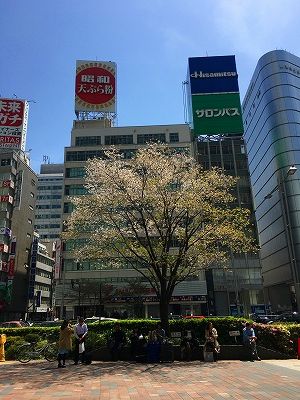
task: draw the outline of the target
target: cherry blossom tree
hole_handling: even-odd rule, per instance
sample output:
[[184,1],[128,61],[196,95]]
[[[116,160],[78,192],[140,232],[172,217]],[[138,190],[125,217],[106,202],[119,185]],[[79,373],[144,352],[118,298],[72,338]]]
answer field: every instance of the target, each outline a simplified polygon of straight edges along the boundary
[[246,252],[254,249],[248,210],[234,206],[233,188],[236,184],[236,179],[224,174],[220,169],[205,170],[192,158],[185,154],[177,154],[165,145],[157,144],[150,144],[138,150],[132,159],[126,161],[116,148],[106,151],[103,159],[92,159],[87,162],[86,171],[86,186],[88,194],[73,199],[75,208],[68,222],[68,230],[65,235],[66,239],[85,238],[84,245],[77,249],[75,256],[81,259],[101,260],[107,269],[118,268],[124,261],[128,264],[147,280],[155,291],[160,303],[160,314],[162,325],[168,330],[168,306],[175,286],[191,275],[197,274],[200,269],[207,268],[214,262],[220,264],[227,259],[230,253]]

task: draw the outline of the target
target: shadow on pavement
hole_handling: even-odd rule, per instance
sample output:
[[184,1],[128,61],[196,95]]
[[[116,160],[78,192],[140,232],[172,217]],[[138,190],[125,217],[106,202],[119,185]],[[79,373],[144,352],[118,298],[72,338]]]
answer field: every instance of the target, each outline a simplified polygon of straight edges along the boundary
[[140,374],[147,375],[152,379],[163,381],[170,379],[173,375],[180,375],[180,371],[184,369],[185,375],[189,368],[194,369],[196,365],[198,369],[223,369],[228,367],[233,363],[224,361],[215,363],[207,363],[196,361],[153,364],[132,363],[123,361],[117,362],[95,362],[90,365],[74,365],[70,362],[65,369],[58,369],[56,363],[42,362],[33,362],[26,364],[21,364],[17,363],[0,365],[1,384],[8,385],[29,385],[33,389],[37,388],[41,389],[54,384],[59,384],[63,385],[64,381],[72,381],[78,384],[85,383],[89,380],[99,379],[99,382],[106,378],[112,377],[115,375],[120,375],[134,379],[134,377]]

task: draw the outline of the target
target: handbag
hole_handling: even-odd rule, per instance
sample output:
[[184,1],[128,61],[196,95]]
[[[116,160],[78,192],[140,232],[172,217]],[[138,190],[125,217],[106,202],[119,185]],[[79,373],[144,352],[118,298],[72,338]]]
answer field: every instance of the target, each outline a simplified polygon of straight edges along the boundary
[[79,343],[79,354],[82,354],[85,350],[85,346],[84,342],[80,342],[82,343]]

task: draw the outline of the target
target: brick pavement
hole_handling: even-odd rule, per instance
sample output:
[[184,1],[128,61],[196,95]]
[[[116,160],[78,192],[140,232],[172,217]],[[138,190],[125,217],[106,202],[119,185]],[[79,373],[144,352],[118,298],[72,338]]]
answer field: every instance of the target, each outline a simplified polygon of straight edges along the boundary
[[300,400],[300,360],[286,360],[279,363],[270,361],[264,362],[219,361],[218,363],[188,362],[176,362],[172,364],[139,364],[123,362],[94,362],[91,366],[79,365],[69,365],[64,369],[57,369],[55,363],[41,362],[31,362],[25,365],[17,362],[0,363],[0,400],[57,400],[61,399],[86,400],[145,400],[149,399],[182,400],[204,399],[208,400],[241,399],[269,399]]

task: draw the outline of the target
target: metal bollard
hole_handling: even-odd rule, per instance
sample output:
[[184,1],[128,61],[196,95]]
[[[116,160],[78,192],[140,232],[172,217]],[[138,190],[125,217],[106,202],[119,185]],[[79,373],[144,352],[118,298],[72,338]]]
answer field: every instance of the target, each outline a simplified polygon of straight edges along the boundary
[[4,345],[6,342],[6,336],[5,334],[1,334],[0,337],[0,362],[4,362],[5,360],[5,352]]

